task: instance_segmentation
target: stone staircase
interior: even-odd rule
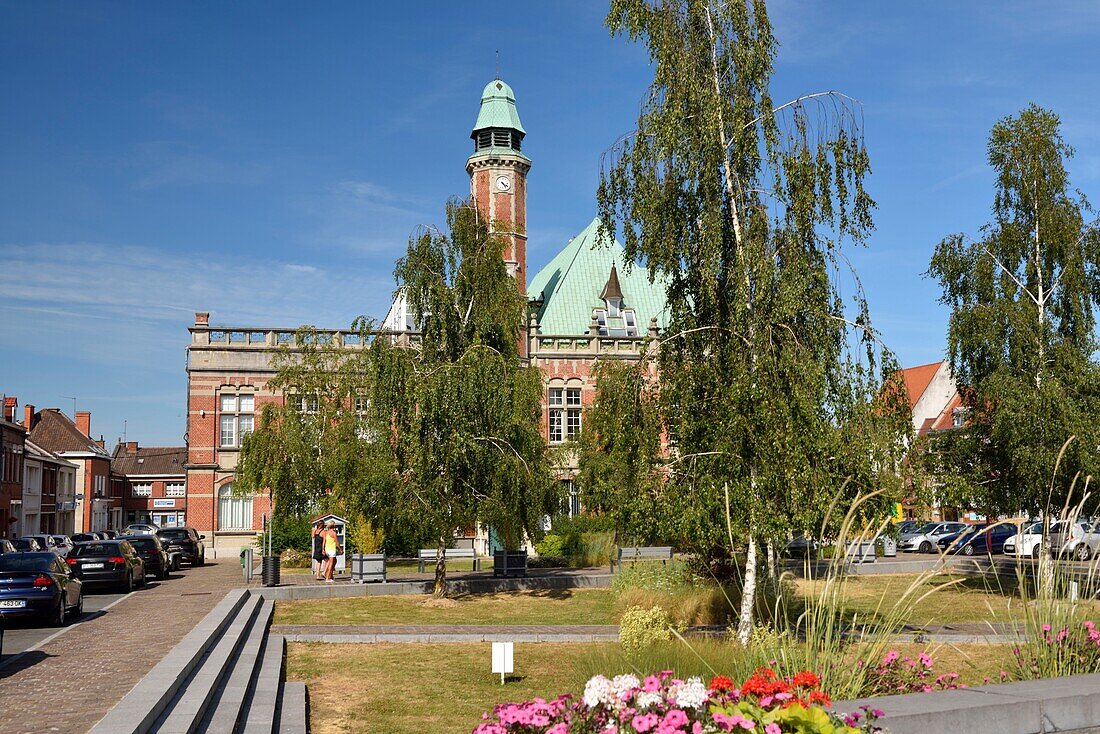
[[[95,734],[308,734],[306,685],[284,681],[285,639],[268,631],[275,603],[245,589],[233,590],[114,707],[90,732]]]

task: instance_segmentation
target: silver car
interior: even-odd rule
[[[918,533],[912,535],[903,534],[898,546],[899,550],[906,551],[914,551],[922,553],[936,552],[938,541],[943,537],[963,531],[969,526],[965,523],[959,522],[930,522],[921,527]]]
[[[1051,525],[1050,540],[1050,547],[1053,553],[1062,556],[1069,556],[1081,561],[1087,560],[1094,555],[1100,547],[1100,533],[1095,530],[1092,524],[1083,521],[1071,522],[1061,521]]]
[[[52,552],[63,558],[68,554],[68,548],[59,545],[52,535],[40,534],[22,536],[25,539],[31,539],[35,540],[41,549]]]

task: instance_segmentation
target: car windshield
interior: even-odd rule
[[[187,539],[189,536],[186,529],[175,529],[173,530],[161,530],[157,533],[162,537],[172,540],[181,539]]]
[[[141,550],[153,550],[157,548],[157,542],[151,537],[145,537],[143,538],[129,538],[128,541],[134,547]]]
[[[929,533],[936,529],[940,524],[931,522],[920,527],[918,532],[923,533],[921,534]]]
[[[14,546],[18,549],[23,550],[30,550],[36,544],[33,540],[21,538],[19,539],[15,539],[11,541]]]
[[[53,538],[56,543],[61,544],[65,543],[67,539],[64,535],[54,535]]]
[[[48,555],[42,554],[22,554],[16,555],[12,554],[0,555],[0,571],[49,571],[52,563],[56,556],[52,553]]]
[[[104,556],[119,555],[120,551],[117,543],[90,542],[77,546],[74,550],[74,554],[78,556]]]

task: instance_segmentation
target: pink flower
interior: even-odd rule
[[[765,734],[782,734],[782,731],[779,725],[773,722],[768,724],[765,728]]]
[[[643,684],[643,690],[647,692],[655,692],[661,689],[661,681],[657,676],[650,675],[645,678]]]
[[[631,725],[636,732],[648,732],[658,725],[659,717],[655,714],[649,713],[633,717]]]
[[[662,726],[669,728],[679,727],[689,723],[687,715],[681,709],[671,709],[665,716],[662,722]]]
[[[891,649],[884,657],[882,661],[882,665],[885,666],[891,665],[893,663],[900,657],[900,653]]]
[[[1042,627],[1042,631],[1045,633],[1049,633],[1052,629],[1051,625],[1049,624],[1043,624]]]
[[[564,723],[558,723],[553,726],[547,730],[546,734],[569,734],[568,726]]]

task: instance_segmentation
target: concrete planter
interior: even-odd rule
[[[872,540],[868,542],[855,542],[849,543],[846,552],[846,556],[849,561],[853,563],[874,563],[876,559],[875,548],[875,544]]]
[[[352,554],[351,559],[351,580],[356,583],[366,583],[370,581],[376,581],[387,582],[386,559],[384,554]]]
[[[526,551],[498,551],[493,554],[494,560],[493,576],[502,578],[515,577],[527,577],[527,555]]]

